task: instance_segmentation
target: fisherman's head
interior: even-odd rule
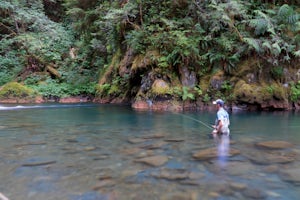
[[[213,100],[213,104],[217,105],[219,107],[223,107],[224,105],[224,101],[222,99],[218,99],[214,101]]]

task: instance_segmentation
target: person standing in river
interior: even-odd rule
[[[230,132],[229,127],[230,123],[229,116],[228,112],[224,109],[224,102],[222,99],[218,99],[215,101],[213,101],[213,104],[215,104],[218,111],[217,110],[217,114],[216,118],[215,123],[213,126],[214,129],[212,133],[215,136],[229,136]]]
[[[220,99],[215,100],[217,101],[213,101],[213,104],[215,104],[218,111],[217,112],[215,123],[213,126],[214,129],[212,133],[213,137],[217,144],[218,148],[218,160],[221,167],[222,167],[226,166],[227,156],[228,158],[229,152],[229,143],[230,145],[229,136],[230,132],[229,127],[230,123],[229,116],[228,112],[224,109],[224,101]]]

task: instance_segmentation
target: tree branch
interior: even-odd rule
[[[5,28],[15,36],[16,35],[18,34],[15,32],[9,27],[1,22],[0,21],[0,26],[4,27]]]

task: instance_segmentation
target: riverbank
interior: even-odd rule
[[[0,104],[26,104],[59,103],[88,103],[111,104],[130,105],[133,109],[138,110],[143,110],[166,111],[192,111],[213,110],[214,108],[211,102],[193,101],[162,100],[158,101],[150,100],[139,100],[133,101],[115,98],[116,99],[102,98],[97,98],[89,96],[71,96],[73,97],[53,98],[48,98],[38,97],[31,99],[14,98],[0,99]],[[226,109],[233,111],[285,111],[300,110],[300,103],[292,103],[282,106],[282,102],[275,102],[263,105],[246,103],[241,104],[237,104],[232,102],[226,102]]]

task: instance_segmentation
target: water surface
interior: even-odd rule
[[[136,111],[126,106],[86,104],[45,104],[28,106],[4,105],[0,106],[0,192],[12,200],[58,200],[147,199],[250,199],[297,199],[300,195],[300,170],[297,170],[300,163],[300,114],[295,112],[257,113],[231,113],[231,142],[230,147],[239,150],[240,154],[226,159],[226,166],[220,166],[217,158],[205,160],[197,160],[193,158],[193,154],[211,148],[217,148],[213,140],[207,137],[211,130],[203,125],[214,122],[215,112],[195,112],[185,113]],[[276,150],[262,149],[257,147],[256,143],[275,140],[290,143],[292,147]],[[168,160],[159,165],[147,164],[139,161],[154,156],[161,156]]]

